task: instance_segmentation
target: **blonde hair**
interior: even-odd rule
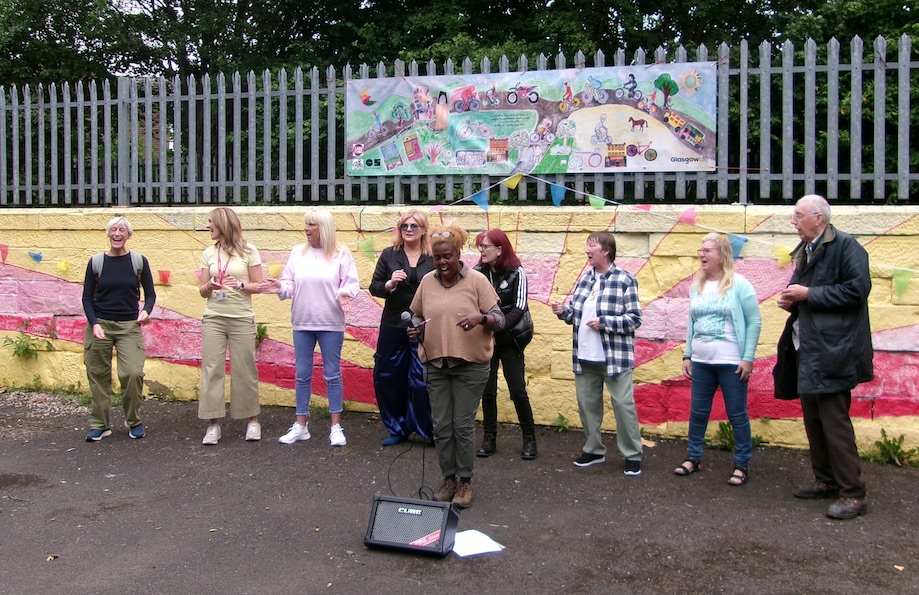
[[[212,224],[219,232],[220,236],[217,243],[222,248],[229,254],[241,257],[249,253],[249,247],[242,234],[242,226],[238,215],[231,209],[227,207],[218,207],[210,212],[209,217]]]
[[[392,245],[395,251],[404,250],[404,241],[400,227],[404,223],[409,222],[413,222],[417,223],[422,231],[421,244],[421,255],[426,256],[431,255],[431,245],[428,233],[428,228],[427,217],[423,212],[416,210],[411,210],[401,215],[396,225],[393,230]]]
[[[431,245],[432,247],[440,243],[446,243],[450,245],[456,250],[458,255],[462,254],[463,250],[467,243],[468,237],[467,232],[455,224],[449,223],[436,228],[431,232]],[[448,237],[435,237],[441,234],[448,234]]]
[[[724,296],[734,283],[734,267],[733,250],[728,238],[715,232],[711,232],[703,237],[702,243],[711,242],[715,244],[715,248],[718,252],[721,258],[721,266],[722,272],[719,285],[719,295]],[[695,285],[697,291],[701,292],[706,281],[708,281],[708,275],[700,268],[696,274]]]
[[[304,225],[313,224],[317,226],[319,233],[319,239],[320,247],[323,251],[326,259],[331,261],[337,253],[347,249],[338,242],[333,218],[330,212],[324,209],[318,208],[312,208],[305,213],[304,218]],[[303,253],[305,254],[310,248],[308,243],[304,246]]]

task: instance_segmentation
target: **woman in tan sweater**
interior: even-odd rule
[[[419,355],[425,366],[425,379],[428,389],[434,422],[435,444],[444,481],[434,495],[436,501],[450,501],[459,508],[468,507],[472,501],[471,481],[475,456],[475,417],[483,390],[488,379],[493,351],[493,333],[504,327],[505,319],[499,307],[497,294],[485,276],[465,265],[459,258],[468,238],[466,231],[454,226],[447,226],[435,230],[431,235],[435,271],[424,276],[412,302],[413,326],[407,330],[410,338],[420,340]]]

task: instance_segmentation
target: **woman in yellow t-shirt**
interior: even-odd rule
[[[202,359],[198,417],[210,421],[202,443],[206,445],[216,445],[221,437],[220,421],[226,416],[225,393],[225,366],[227,345],[230,351],[231,386],[230,393],[230,412],[232,419],[249,419],[245,436],[246,441],[260,441],[258,378],[255,358],[256,338],[256,327],[251,295],[258,292],[258,286],[263,280],[260,255],[256,247],[244,240],[240,220],[234,211],[226,207],[218,207],[211,212],[207,222],[207,227],[215,243],[202,253],[199,292],[207,301],[202,321]]]

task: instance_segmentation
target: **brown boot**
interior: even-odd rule
[[[532,433],[523,435],[523,447],[521,453],[521,458],[525,460],[531,460],[536,458],[538,453],[536,443],[535,434]]]
[[[454,498],[454,495],[457,491],[457,483],[455,479],[451,477],[452,478],[445,478],[442,486],[435,491],[434,496],[434,501],[449,502]]]
[[[452,504],[458,508],[465,509],[471,505],[473,498],[473,490],[470,483],[460,482],[452,499]]]

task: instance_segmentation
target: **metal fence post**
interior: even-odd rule
[[[117,205],[122,206],[130,206],[129,192],[130,150],[129,120],[130,96],[130,79],[123,77],[118,77],[117,104],[117,134],[118,138],[117,149],[118,176],[117,193]]]

